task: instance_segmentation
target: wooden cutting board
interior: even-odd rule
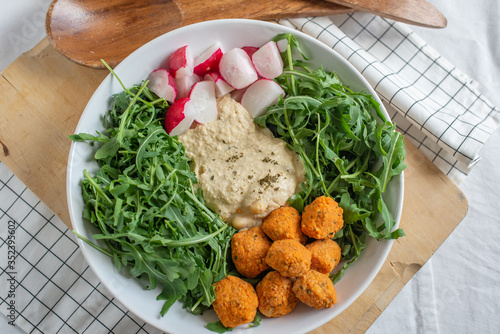
[[[1,73],[0,81],[0,160],[13,172],[69,227],[71,226],[67,207],[65,185],[67,160],[71,142],[66,136],[73,134],[83,109],[94,91],[107,74],[107,70],[99,70],[81,66],[69,61],[52,47],[47,40],[43,40],[33,49],[20,57]],[[405,197],[401,225],[407,236],[396,241],[381,270],[367,290],[348,308],[332,321],[317,329],[313,333],[337,333],[364,332],[375,320],[408,281],[424,264],[460,222],[467,212],[468,204],[462,191],[413,145],[406,140],[408,168],[405,172]]]

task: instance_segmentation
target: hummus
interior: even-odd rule
[[[237,102],[227,95],[220,98],[218,102],[218,120],[191,128],[179,138],[186,150],[187,155],[192,161],[192,166],[198,178],[197,186],[202,189],[204,198],[208,207],[220,215],[223,220],[238,229],[247,228],[261,225],[263,219],[273,210],[284,205],[289,198],[300,189],[301,183],[305,181],[305,170],[298,155],[287,148],[285,142],[274,137],[270,131],[255,124],[251,115]]]

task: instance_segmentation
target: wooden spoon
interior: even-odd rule
[[[260,19],[264,20],[289,17],[320,16],[353,12],[353,9],[321,0],[207,0],[103,0],[54,0],[50,5],[46,18],[46,30],[48,39],[55,49],[74,62],[94,68],[104,68],[100,59],[105,59],[107,63],[114,67],[132,52],[147,42],[167,32],[188,24],[214,19],[237,18]]]
[[[432,28],[442,28],[446,27],[447,23],[445,16],[432,5],[424,0],[327,0],[327,1],[353,8],[354,9],[367,12],[394,20],[400,21],[405,23]]]

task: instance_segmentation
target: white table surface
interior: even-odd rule
[[[409,282],[370,328],[367,333],[500,333],[500,225],[500,131],[496,131],[487,143],[481,153],[482,159],[460,185],[469,202],[469,210],[465,218],[431,258]],[[429,0],[448,18],[448,26],[444,29],[411,28],[440,53],[481,85],[480,90],[495,106],[500,106],[500,28],[498,19],[500,12],[500,3],[494,0],[461,0],[449,1]],[[23,0],[19,1],[3,1],[0,13],[0,71],[5,68],[22,53],[30,49],[45,36],[44,26],[45,14],[51,0]],[[0,319],[0,333],[20,333],[18,329],[7,324],[6,318],[2,315]]]

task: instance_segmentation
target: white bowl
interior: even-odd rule
[[[232,19],[209,21],[184,27],[165,34],[148,43],[134,52],[115,68],[116,73],[127,87],[137,84],[146,78],[150,72],[160,66],[169,54],[179,47],[189,44],[194,54],[198,54],[219,40],[225,50],[248,45],[262,45],[279,33],[290,32],[295,34],[313,65],[322,65],[328,70],[336,72],[344,84],[356,91],[364,91],[373,95],[380,104],[379,98],[359,72],[342,57],[324,44],[302,33],[277,24],[253,20]],[[163,302],[155,300],[161,289],[146,290],[138,280],[116,270],[110,258],[78,239],[79,246],[91,268],[110,292],[132,312],[149,324],[169,333],[213,333],[205,328],[206,324],[218,320],[212,309],[201,316],[195,316],[184,310],[178,301],[163,318],[159,316]],[[264,319],[259,327],[243,330],[249,333],[306,333],[326,323],[342,312],[361,295],[379,271],[391,248],[393,242],[388,240],[378,241],[368,238],[367,246],[358,260],[348,269],[343,277],[336,285],[338,301],[331,309],[314,310],[300,303],[290,315],[273,319]],[[74,230],[89,239],[94,240],[92,235],[98,231],[89,223],[82,220],[82,215],[84,205],[81,193],[81,182],[84,168],[93,173],[98,168],[96,162],[92,159],[93,149],[89,144],[80,142],[72,144],[69,157],[67,176],[67,192],[70,215]],[[101,116],[108,110],[111,96],[123,90],[117,80],[108,75],[91,98],[82,115],[75,133],[93,133],[97,130],[103,130]],[[403,174],[392,179],[386,191],[385,197],[390,211],[398,223],[401,215],[403,199]],[[388,120],[389,116],[381,104],[382,111]]]

